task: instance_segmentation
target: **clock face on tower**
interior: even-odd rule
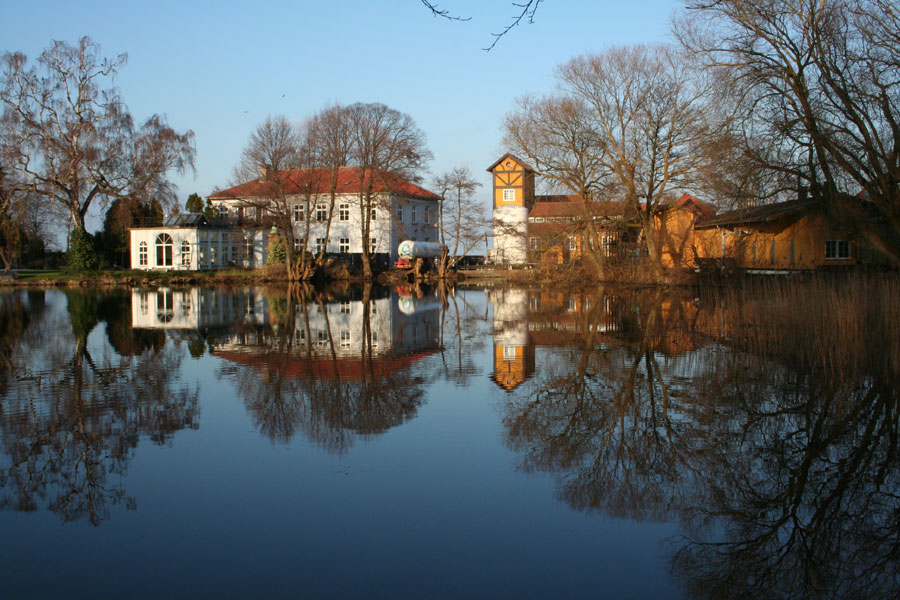
[[[508,168],[510,168],[512,165],[511,161],[506,161],[505,166]]]

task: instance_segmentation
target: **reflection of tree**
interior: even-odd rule
[[[576,509],[602,509],[609,514],[642,518],[663,518],[670,513],[674,499],[678,496],[686,433],[679,422],[686,408],[670,394],[669,386],[663,378],[657,350],[661,296],[657,293],[630,307],[624,298],[597,295],[588,302],[590,308],[579,315],[577,347],[563,349],[557,372],[548,372],[529,397],[509,400],[505,421],[510,445],[524,454],[523,469],[561,473],[559,496]],[[609,322],[610,309],[616,315],[618,331],[625,336],[624,343],[601,333]]]
[[[720,322],[734,344],[747,352],[727,370],[715,372],[696,386],[700,396],[708,386],[718,390],[719,402],[729,407],[728,419],[710,419],[710,435],[697,441],[697,463],[705,498],[699,506],[684,508],[694,524],[672,562],[675,573],[698,598],[773,597],[895,598],[900,590],[900,516],[897,499],[900,494],[898,364],[900,342],[896,335],[900,313],[900,282],[851,279],[840,281],[815,280],[801,286],[764,285],[752,287],[739,296],[723,293]]]
[[[829,389],[813,376],[785,372],[763,397],[746,398],[738,385],[731,390],[732,417],[717,426],[712,439],[724,440],[727,426],[735,429],[729,443],[715,447],[707,440],[698,446],[698,462],[705,501],[697,507],[685,506],[684,513],[702,524],[689,532],[685,545],[674,555],[674,570],[695,596],[708,598],[761,597],[785,598],[812,597],[859,598],[895,597],[900,587],[897,543],[900,538],[898,451],[898,400],[896,388],[872,380]],[[768,362],[752,375],[762,377],[776,369]]]
[[[134,509],[135,500],[125,495],[124,478],[130,456],[143,434],[157,443],[164,443],[179,429],[198,426],[197,392],[171,389],[180,364],[180,354],[170,347],[132,357],[116,357],[103,348],[102,360],[94,360],[87,338],[98,322],[103,296],[95,292],[67,292],[67,311],[47,311],[33,316],[23,343],[16,349],[22,370],[0,404],[0,426],[5,454],[0,472],[0,506],[16,510],[36,510],[43,503],[67,522],[87,518],[94,526],[109,518],[110,507],[120,503]]]
[[[484,328],[488,321],[487,312],[481,314],[467,302],[465,296],[453,288],[447,291],[445,283],[441,282],[438,289],[442,302],[440,331],[441,365],[441,373],[443,378],[459,387],[467,386],[471,378],[479,373],[480,369],[474,360],[475,352],[483,348],[486,333]]]
[[[900,436],[897,376],[899,353],[900,283],[831,282],[823,290],[821,282],[791,283],[788,291],[772,285],[721,294],[706,305],[652,293],[641,298],[620,296],[614,336],[596,326],[603,318],[586,309],[568,347],[553,351],[527,397],[507,399],[505,421],[510,445],[521,453],[523,469],[555,473],[560,497],[574,508],[596,510],[615,516],[679,520],[685,533],[673,542],[672,572],[694,598],[894,598],[900,590]],[[670,355],[666,349],[691,350],[680,356]],[[705,338],[710,344],[700,349],[695,342]],[[541,315],[530,315],[531,324],[540,323]]]
[[[254,350],[255,357],[251,365],[237,367],[233,372],[238,392],[261,432],[275,442],[288,443],[299,431],[330,452],[343,453],[352,443],[354,435],[378,435],[414,416],[423,399],[422,380],[405,368],[384,370],[381,363],[390,359],[390,354],[376,354],[370,322],[371,290],[367,285],[358,301],[364,309],[360,334],[363,340],[361,356],[350,358],[339,356],[336,350],[326,297],[307,288],[293,287],[287,291],[284,303],[276,299],[281,308],[272,314],[279,320],[263,333],[270,340]],[[310,321],[311,310],[323,316],[327,334],[320,340],[315,339]],[[355,368],[352,378],[341,377],[340,360],[350,360]]]

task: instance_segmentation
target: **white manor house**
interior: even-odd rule
[[[202,215],[193,213],[175,215],[167,218],[162,226],[130,228],[131,268],[142,270],[206,270],[230,267],[252,268],[265,264],[273,218],[266,207],[273,183],[265,167],[261,167],[259,179],[211,194],[207,200],[217,209],[220,217],[211,222]],[[290,208],[295,246],[300,247],[308,230],[307,251],[317,254],[324,248],[328,254],[359,255],[363,252],[360,202],[362,185],[368,184],[359,167],[342,167],[332,179],[332,172],[318,169],[293,169],[281,171],[277,176]],[[398,245],[405,240],[438,242],[438,195],[393,174],[381,173],[372,184],[373,194],[368,217],[371,221],[367,243],[374,261],[393,262],[398,258]]]

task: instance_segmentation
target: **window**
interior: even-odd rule
[[[770,253],[770,262],[773,266],[775,264],[776,248],[776,244],[775,240],[771,240]]]
[[[577,250],[577,241],[576,236],[568,236],[568,246],[569,250],[573,250],[571,251]]]
[[[350,242],[349,238],[339,238],[339,253],[349,253],[350,249]]]
[[[351,335],[349,330],[340,330],[340,346],[343,348],[349,348],[351,344]]]
[[[377,241],[375,237],[370,237],[370,254],[374,254],[376,253],[377,245]]]
[[[424,212],[424,223],[428,224],[429,222],[430,224],[430,207],[425,207]]]
[[[317,344],[321,347],[327,347],[328,345],[329,339],[327,331],[317,330]]]
[[[148,246],[147,242],[143,241],[139,245],[139,264],[142,266],[146,266],[148,263]]]
[[[296,222],[300,222],[304,221],[305,217],[304,205],[296,204],[293,209],[293,220]]]
[[[376,210],[375,208],[371,208],[370,211],[370,220],[375,221],[376,219]]]
[[[398,204],[396,213],[398,222],[403,222],[403,206]]]
[[[149,305],[149,292],[140,292],[140,310],[142,315],[146,315],[148,313]]]
[[[173,262],[173,242],[171,236],[165,233],[157,235],[156,242],[156,262],[157,266],[172,266]]]
[[[191,266],[191,246],[189,241],[183,241],[181,248],[181,266]]]
[[[339,204],[339,221],[349,221],[349,204]]]
[[[417,223],[417,207],[414,203],[411,207],[411,223]]]
[[[516,360],[516,346],[503,346],[503,359],[507,361]]]
[[[320,254],[322,252],[325,245],[325,242],[324,238],[316,238],[315,249],[316,254]]]
[[[515,189],[508,188],[503,190],[502,201],[505,203],[512,203],[516,201]]]
[[[318,204],[316,207],[316,221],[322,222],[327,220],[327,206],[324,204]]]
[[[538,248],[538,243],[539,239],[536,237],[531,237],[530,240],[530,249],[533,250],[537,250]]]
[[[342,301],[340,304],[340,313],[343,314],[349,314],[350,312],[350,302],[348,301]]]
[[[850,251],[850,245],[849,241],[843,240],[825,240],[825,258],[831,260],[847,259],[851,258]]]
[[[174,301],[173,292],[170,290],[161,290],[157,292],[157,318],[160,323],[167,323],[173,320],[174,314]]]
[[[252,238],[245,238],[244,243],[244,257],[246,260],[248,265],[252,266],[254,262],[254,246]]]

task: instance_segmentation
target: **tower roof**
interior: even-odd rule
[[[518,163],[527,171],[533,173],[534,169],[524,161],[512,154],[507,152],[503,156],[485,170],[490,172],[502,162],[508,158],[510,158],[514,160]]]

